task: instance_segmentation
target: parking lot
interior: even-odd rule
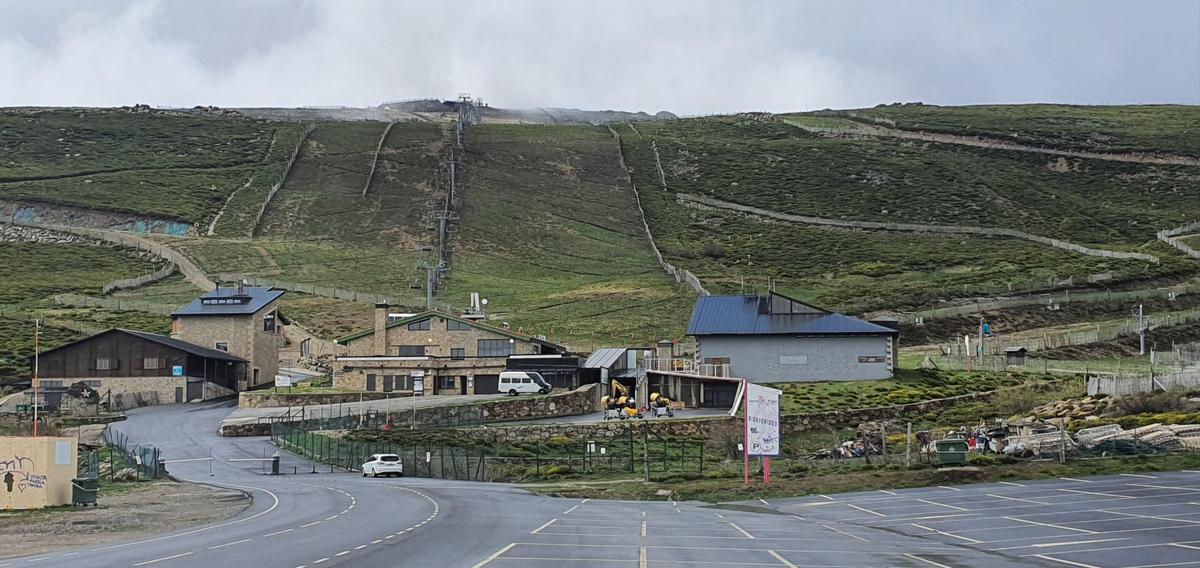
[[[771,506],[816,522],[832,522],[855,530],[911,536],[928,543],[1016,558],[1028,564],[1085,568],[1132,568],[1200,566],[1200,470],[1107,476],[1084,479],[1063,478],[1050,480],[952,486],[810,497],[777,501]],[[952,560],[937,561],[948,566],[967,565]]]
[[[896,566],[932,568],[950,566],[1008,567],[1028,565],[1018,560],[915,536],[833,522],[819,523],[770,510],[760,503],[755,510],[715,508],[693,503],[586,501],[565,502],[563,512],[544,520],[526,535],[501,548],[474,568],[621,566],[633,567],[710,568],[715,566],[828,567]]]

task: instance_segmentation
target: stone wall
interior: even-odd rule
[[[277,333],[263,332],[263,318],[277,309],[277,302],[272,302],[251,316],[242,315],[224,316],[183,316],[176,319],[177,330],[171,336],[212,350],[218,342],[228,343],[229,354],[246,359],[249,363],[246,373],[245,388],[272,383],[278,371],[280,345],[282,341],[277,317]],[[258,369],[258,382],[253,381],[253,369]]]
[[[388,398],[398,398],[411,396],[411,392],[397,391],[385,393],[381,392],[345,393],[296,393],[261,391],[239,393],[238,406],[244,408],[295,407],[336,404],[358,402],[366,400],[382,400]]]
[[[602,391],[602,385],[592,384],[567,392],[545,396],[522,396],[498,399],[478,404],[442,406],[416,409],[416,420],[418,424],[455,424],[467,420],[479,420],[487,422],[497,422],[570,416],[591,413],[600,409],[599,401]]]
[[[627,438],[632,430],[635,436],[641,436],[641,429],[644,422],[654,435],[669,438],[713,438],[715,430],[729,424],[741,425],[741,420],[727,417],[716,417],[690,420],[614,420],[597,423],[569,423],[522,425],[499,425],[482,428],[463,429],[459,431],[474,440],[496,444],[510,444],[524,442],[546,442],[559,436],[575,440],[593,440],[598,441]]]

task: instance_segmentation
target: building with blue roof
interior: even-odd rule
[[[697,340],[697,362],[707,365],[727,365],[731,376],[766,383],[841,380],[890,379],[895,369],[898,332],[895,328],[828,311],[771,291],[766,295],[702,296],[698,299],[686,332]]]
[[[279,352],[282,341],[282,327],[278,312],[278,300],[285,292],[265,287],[252,287],[239,284],[232,287],[220,287],[209,291],[172,313],[172,337],[202,347],[232,354],[248,362],[245,375],[236,387],[239,391],[273,384],[279,368]]]

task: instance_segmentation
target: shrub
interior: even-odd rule
[[[996,457],[986,454],[970,454],[968,457],[968,462],[970,465],[983,466],[990,466],[995,465],[998,461]]]
[[[715,259],[723,257],[725,254],[724,248],[719,243],[711,242],[706,242],[703,246],[701,251],[704,256]]]
[[[992,398],[992,406],[998,414],[1005,416],[1026,415],[1038,406],[1038,398],[1034,389],[1027,387],[1020,387],[999,392]]]
[[[1155,414],[1171,412],[1181,412],[1189,410],[1189,405],[1182,390],[1173,389],[1162,392],[1154,393],[1141,393],[1123,396],[1115,399],[1113,403],[1116,408],[1116,416],[1126,416],[1140,414]]]
[[[544,469],[541,475],[548,477],[558,476],[568,474],[572,471],[569,466],[561,465],[556,465]]]
[[[742,426],[734,422],[726,422],[714,428],[706,444],[710,448],[724,455],[731,460],[740,460],[742,457],[742,452],[738,449],[738,445],[742,443],[744,432]]]

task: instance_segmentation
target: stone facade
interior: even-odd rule
[[[170,404],[177,401],[177,393],[186,402],[187,390],[187,377],[155,376],[153,377],[86,377],[55,379],[65,386],[79,382],[84,382],[101,393],[111,393],[111,410],[121,410],[160,404]]]
[[[388,326],[387,305],[378,305],[375,312],[373,332],[346,340],[346,355],[337,358],[333,383],[335,387],[366,391],[385,391],[384,377],[392,377],[392,391],[410,391],[414,389],[413,377],[422,376],[424,394],[476,394],[475,377],[481,375],[496,376],[506,369],[507,355],[480,355],[480,341],[508,342],[512,354],[539,354],[543,347],[534,341],[519,339],[501,330],[492,331],[481,325],[472,325],[434,313],[425,318],[418,317],[407,323]],[[374,376],[373,389],[369,376]]]
[[[271,302],[251,315],[176,315],[173,324],[172,337],[214,350],[219,342],[226,344],[229,353],[247,360],[246,376],[238,390],[242,390],[272,383],[279,368],[279,352],[282,341],[281,328],[277,315],[277,302]],[[274,332],[264,330],[264,318],[275,315],[276,324]]]
[[[377,392],[342,393],[294,393],[281,392],[277,393],[268,391],[244,392],[239,394],[239,407],[246,408],[297,407],[358,402],[368,400],[382,400],[388,398],[398,398],[411,396],[411,392],[396,391],[387,393]]]

